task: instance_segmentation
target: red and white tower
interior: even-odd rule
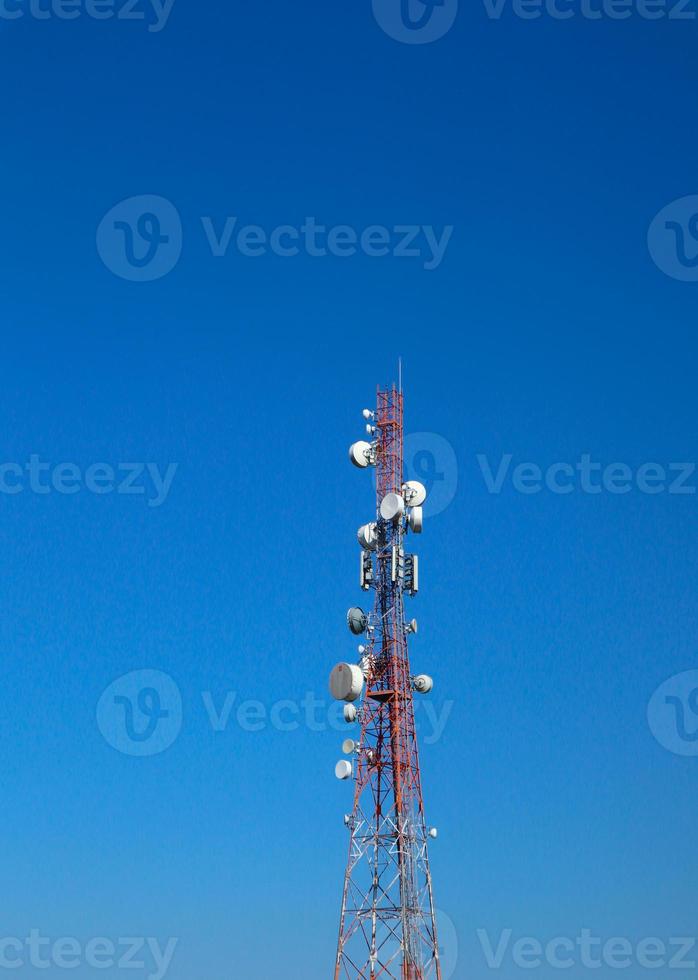
[[[406,621],[403,605],[404,595],[415,595],[419,587],[419,558],[406,548],[413,534],[421,534],[426,489],[417,481],[403,481],[403,394],[395,387],[378,391],[376,411],[364,410],[368,439],[352,445],[349,459],[359,468],[376,467],[376,518],[359,529],[361,588],[376,591],[372,613],[355,606],[348,613],[349,630],[361,641],[358,664],[342,663],[335,667],[329,680],[333,697],[346,702],[343,715],[349,725],[357,725],[357,734],[343,743],[345,757],[335,768],[338,779],[355,779],[353,812],[345,818],[350,834],[349,856],[345,880],[334,980],[442,980],[428,852],[428,839],[437,837],[435,828],[429,829],[425,818],[413,700],[414,693],[428,694],[434,684],[429,676],[411,674],[407,639],[417,633],[417,620]]]

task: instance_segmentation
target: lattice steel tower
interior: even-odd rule
[[[344,819],[351,834],[344,889],[334,980],[415,980],[442,980],[428,852],[428,839],[437,837],[435,829],[426,827],[412,693],[428,694],[434,685],[431,677],[411,674],[407,638],[417,633],[417,620],[405,621],[403,594],[414,595],[420,586],[418,558],[404,549],[410,535],[422,531],[422,507],[427,491],[419,482],[403,480],[403,394],[395,386],[378,392],[376,411],[363,410],[370,441],[356,442],[350,449],[350,460],[360,468],[376,467],[376,520],[359,528],[361,588],[376,590],[372,613],[353,606],[347,615],[350,631],[361,639],[358,664],[337,664],[329,682],[334,697],[345,702],[344,715],[348,724],[358,724],[361,733],[342,745],[346,758],[336,765],[338,779],[355,779],[353,812]]]

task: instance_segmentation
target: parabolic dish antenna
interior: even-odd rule
[[[375,551],[377,544],[377,540],[376,523],[370,523],[360,527],[357,533],[357,536],[359,543],[364,550]]]
[[[347,623],[351,632],[355,635],[361,635],[366,629],[368,621],[367,616],[360,607],[351,607],[347,613]]]
[[[423,510],[421,506],[414,506],[409,513],[409,525],[414,534],[422,533],[423,523]]]
[[[357,441],[350,446],[349,453],[349,458],[354,465],[360,468],[367,468],[371,463],[370,457],[372,448],[370,443],[363,441]]]
[[[414,687],[417,692],[426,694],[431,692],[433,690],[434,684],[433,678],[425,674],[415,676],[414,683]]]
[[[380,506],[380,514],[384,521],[394,521],[400,518],[404,512],[405,508],[405,503],[403,497],[395,493],[389,493],[383,499]]]
[[[342,780],[348,780],[353,774],[353,768],[352,763],[347,760],[340,760],[335,767],[335,774],[337,779]]]
[[[407,481],[403,486],[403,493],[408,506],[415,507],[422,506],[427,497],[427,491],[423,484],[418,481]]]
[[[332,670],[330,677],[330,689],[332,696],[335,700],[351,703],[359,699],[363,690],[364,682],[364,675],[358,666],[342,663]]]

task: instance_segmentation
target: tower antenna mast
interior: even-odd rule
[[[358,735],[343,742],[344,759],[336,765],[338,779],[354,781],[353,811],[344,819],[350,834],[334,980],[438,980],[442,978],[427,842],[437,837],[436,829],[426,825],[413,698],[414,694],[429,694],[434,682],[428,675],[412,675],[407,642],[417,634],[417,620],[406,621],[403,597],[416,595],[419,588],[419,556],[405,551],[411,535],[421,533],[426,489],[420,482],[404,480],[402,365],[399,361],[399,385],[377,391],[376,411],[364,409],[368,439],[352,444],[349,459],[360,469],[376,468],[376,518],[359,529],[361,589],[374,591],[373,611],[352,607],[347,614],[348,629],[360,640],[358,663],[339,663],[330,674],[332,697],[344,702],[345,722],[358,727]]]

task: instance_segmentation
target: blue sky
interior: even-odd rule
[[[696,761],[688,739],[653,737],[646,708],[658,685],[697,666],[696,493],[669,492],[683,465],[697,462],[696,291],[691,204],[672,204],[698,192],[696,19],[589,16],[522,18],[508,4],[497,19],[481,3],[461,4],[451,30],[426,44],[403,43],[377,23],[398,24],[396,9],[355,4],[176,0],[161,31],[145,20],[39,17],[25,4],[18,19],[0,18],[2,113],[0,288],[4,488],[0,496],[0,636],[5,698],[0,723],[3,863],[0,938],[73,937],[82,945],[74,975],[122,975],[87,964],[84,947],[97,937],[179,939],[166,974],[172,980],[328,977],[334,960],[351,791],[332,776],[342,735],[327,724],[307,724],[307,693],[326,703],[329,670],[354,651],[343,617],[358,592],[356,528],[371,517],[372,480],[349,465],[345,449],[362,432],[361,412],[404,357],[407,432],[416,433],[409,465],[433,461],[438,480],[420,544],[422,590],[409,608],[420,620],[413,665],[437,678],[431,704],[446,728],[422,748],[428,818],[441,832],[431,852],[435,885],[454,980],[520,975],[510,953],[499,971],[490,970],[478,935],[576,939],[585,927],[604,939],[694,936]],[[173,743],[159,753],[137,758],[111,745],[97,723],[99,698],[119,677],[144,669],[168,675],[182,704],[162,687]],[[345,254],[310,255],[301,229],[310,218],[344,237]],[[585,493],[577,465],[586,453],[612,487]],[[138,282],[150,236],[162,242],[160,277]],[[572,466],[571,489],[553,493],[544,478],[556,463]],[[283,700],[302,720],[292,731],[278,730],[269,714]],[[276,255],[270,241],[283,225],[300,254]],[[361,236],[373,227],[389,254],[371,255]],[[399,255],[400,228],[412,228],[416,255]],[[205,227],[219,240],[228,220],[230,247],[217,257]],[[2,949],[34,973],[26,944]],[[673,234],[665,220],[685,225],[683,264]],[[485,473],[506,468],[500,492],[490,492]],[[447,244],[433,269],[428,234]],[[668,205],[671,211],[647,246],[650,223]],[[665,469],[644,493],[649,463]],[[123,258],[130,225],[137,263]],[[134,977],[156,974],[147,955]],[[558,976],[549,963],[524,974]],[[577,955],[569,977],[589,973]],[[147,195],[143,211],[120,203]],[[691,678],[678,688],[690,708]],[[605,467],[625,464],[616,482]]]

